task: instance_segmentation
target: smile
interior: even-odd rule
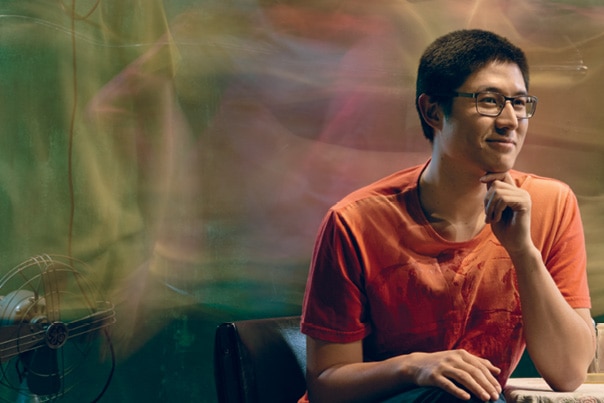
[[[516,142],[511,140],[507,140],[501,139],[503,140],[486,140],[486,143],[489,144],[489,147],[494,150],[505,153],[512,152],[516,149]]]
[[[507,140],[503,139],[499,140],[487,139],[486,142],[490,143],[507,144],[512,145],[516,145],[516,142],[512,140]]]

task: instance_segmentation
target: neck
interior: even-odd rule
[[[479,233],[484,226],[484,198],[486,191],[486,186],[480,182],[476,175],[460,175],[458,171],[454,173],[450,170],[440,169],[432,160],[422,174],[419,181],[419,195],[421,206],[428,220],[437,232],[447,240],[456,241],[463,241],[471,239]]]

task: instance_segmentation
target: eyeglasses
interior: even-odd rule
[[[474,98],[477,112],[484,116],[496,117],[500,115],[508,100],[510,102],[518,119],[529,119],[535,114],[538,99],[534,96],[526,95],[520,95],[511,97],[507,97],[500,93],[487,91],[473,93],[455,92],[450,93],[454,97]]]

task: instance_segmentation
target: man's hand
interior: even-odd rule
[[[454,350],[431,353],[414,353],[409,355],[410,365],[414,368],[413,372],[416,385],[422,386],[436,386],[461,399],[470,400],[470,393],[485,401],[498,399],[502,389],[495,376],[500,373],[500,369],[496,367],[489,361],[473,355],[464,350]]]
[[[489,173],[481,178],[481,182],[485,183],[487,187],[487,191],[484,201],[485,206],[486,222],[490,224],[493,232],[498,239],[509,253],[519,251],[532,245],[532,241],[530,233],[531,202],[530,195],[524,190],[517,187],[509,173]]]

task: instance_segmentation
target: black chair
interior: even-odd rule
[[[304,393],[306,389],[305,377],[306,365],[306,338],[300,331],[300,316],[273,318],[230,322],[219,325],[216,331],[214,357],[215,380],[219,403],[287,403],[296,402]]]

